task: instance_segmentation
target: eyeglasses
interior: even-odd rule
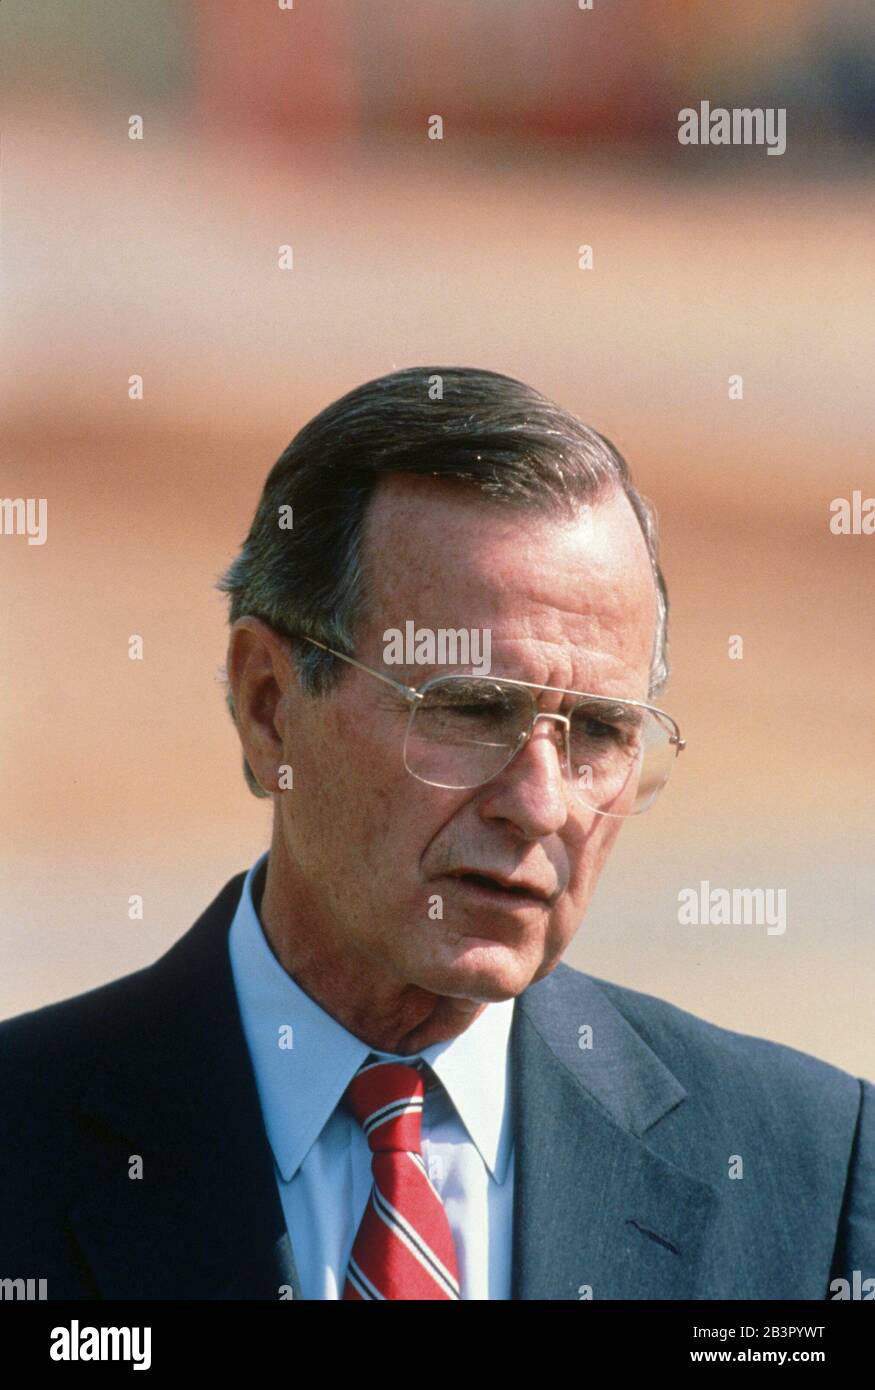
[[[403,763],[409,773],[425,784],[448,789],[472,789],[495,779],[529,741],[539,720],[552,720],[573,793],[582,805],[602,815],[623,818],[648,810],[668,780],[678,754],[686,745],[674,720],[666,712],[643,702],[611,698],[508,678],[451,673],[432,677],[415,689],[313,639],[294,635],[392,686],[411,706],[403,747]],[[552,691],[577,698],[567,715],[539,711],[535,692]]]

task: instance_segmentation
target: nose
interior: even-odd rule
[[[568,798],[569,792],[566,762],[566,741],[567,717],[540,711],[535,717],[529,736],[500,775],[486,787],[480,811],[488,817],[498,817],[511,821],[530,839],[554,833],[563,827],[568,817]],[[554,721],[547,727],[538,727],[541,720]]]

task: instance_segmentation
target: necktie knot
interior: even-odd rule
[[[421,1065],[381,1061],[368,1061],[358,1071],[348,1086],[345,1096],[347,1106],[363,1130],[373,1153],[398,1151],[419,1154],[421,1150],[421,1123],[425,1085]]]

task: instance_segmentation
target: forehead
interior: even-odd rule
[[[649,665],[656,618],[656,593],[649,556],[638,521],[622,489],[609,492],[571,519],[529,507],[509,506],[484,497],[477,489],[439,479],[394,475],[381,482],[368,509],[363,536],[362,556],[369,599],[367,628],[400,627],[408,618],[427,626],[491,628],[494,644],[579,645],[584,649],[609,649],[627,666]]]

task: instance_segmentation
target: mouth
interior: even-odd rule
[[[465,896],[486,906],[499,907],[505,910],[536,907],[543,908],[549,904],[550,895],[531,884],[516,883],[476,871],[464,871],[450,876],[452,882],[461,888]]]

